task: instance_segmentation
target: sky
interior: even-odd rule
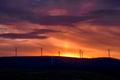
[[[64,56],[79,57],[79,50],[82,50],[84,53],[84,57],[90,58],[99,57],[107,57],[108,55],[107,49],[111,49],[111,56],[115,58],[119,58],[120,59],[120,10],[120,1],[118,0],[0,0],[0,56],[14,56],[14,48],[17,47],[18,49],[18,56],[40,56],[40,49],[43,48],[43,55],[46,56],[58,56],[58,55],[59,50],[61,52],[61,56]]]

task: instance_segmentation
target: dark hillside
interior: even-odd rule
[[[0,75],[1,79],[2,77],[14,79],[15,78],[16,80],[26,79],[35,80],[33,79],[46,80],[57,80],[55,79],[62,80],[76,80],[77,78],[81,78],[77,80],[119,80],[120,78],[120,60],[112,58],[96,58],[92,59],[82,58],[78,58],[60,57],[47,57],[43,56],[45,57],[1,57],[0,60]],[[18,77],[22,77],[20,78],[18,79]],[[57,77],[54,77],[55,76]]]

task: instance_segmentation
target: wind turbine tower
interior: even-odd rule
[[[19,48],[15,47],[15,56],[18,56],[18,49]]]
[[[83,54],[84,54],[82,50],[79,50],[79,54],[80,58],[83,58]]]
[[[108,56],[110,59],[111,55],[111,49],[108,49]]]
[[[81,52],[83,51],[81,50],[79,50],[79,55],[81,59],[82,57]]]
[[[81,56],[83,59],[84,54],[83,50],[82,52],[81,50]]]
[[[61,52],[59,50],[58,55],[59,53],[59,58],[61,56]]]
[[[41,56],[43,56],[43,48],[41,48]]]

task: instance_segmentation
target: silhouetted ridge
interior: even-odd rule
[[[91,59],[83,58],[78,58],[62,57],[47,57],[43,56],[45,57],[1,57],[0,60],[0,69],[68,69],[72,70],[70,69],[79,70],[86,70],[90,71],[88,70],[94,71],[92,70],[99,71],[118,71],[120,67],[120,60],[112,58],[95,58]]]

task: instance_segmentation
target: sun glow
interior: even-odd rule
[[[70,57],[81,58],[79,56],[72,53],[67,53],[69,52],[61,54],[62,57]]]
[[[79,58],[94,58],[89,56],[91,55],[88,55],[84,54],[83,57],[81,57],[79,53],[66,52],[63,53],[59,55],[62,57],[68,57]]]

